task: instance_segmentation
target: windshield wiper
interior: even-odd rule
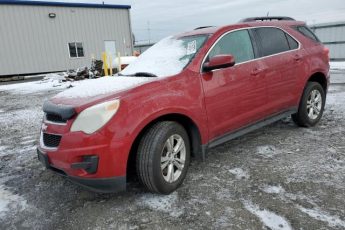
[[[136,72],[138,73],[130,74],[124,74],[118,73],[118,77],[119,76],[134,77],[132,76],[137,77],[158,77],[158,76],[152,73],[146,72]]]
[[[133,76],[148,77],[158,77],[158,76],[152,73],[146,72],[138,72],[134,74],[133,75]]]

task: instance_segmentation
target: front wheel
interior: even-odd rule
[[[152,126],[144,135],[140,142],[137,154],[137,158],[136,162],[138,175],[141,182],[150,191],[163,194],[169,194],[178,188],[182,184],[187,172],[190,160],[190,145],[188,135],[185,129],[178,123],[171,121],[163,121]]]
[[[298,125],[304,127],[309,127],[313,126],[317,124],[321,118],[323,114],[326,98],[325,92],[323,88],[319,83],[315,82],[308,82],[303,94],[297,113],[292,115],[293,121]]]

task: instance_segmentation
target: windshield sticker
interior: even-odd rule
[[[192,41],[187,44],[187,55],[193,54],[196,53],[196,40]]]

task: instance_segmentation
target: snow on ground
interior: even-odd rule
[[[267,186],[262,189],[265,192],[269,194],[277,194],[284,193],[285,191],[280,185],[278,186]]]
[[[298,205],[299,210],[305,213],[311,217],[317,220],[319,220],[325,222],[331,227],[342,227],[344,230],[345,228],[345,221],[341,220],[338,216],[333,216],[327,212],[321,210],[315,209],[310,209],[299,206]]]
[[[327,95],[326,104],[326,108],[328,105],[332,105],[332,107],[335,107],[340,110],[345,112],[345,92],[338,92],[334,94],[329,94]]]
[[[276,149],[276,147],[272,145],[261,145],[263,146],[258,146],[257,149],[257,154],[261,156],[266,158],[270,158],[280,153],[280,151]]]
[[[250,176],[247,171],[246,171],[241,168],[232,168],[234,169],[230,169],[229,172],[234,175],[236,176],[234,177],[238,180],[245,179],[249,179],[250,177]]]
[[[6,213],[11,211],[12,209],[19,210],[17,209],[22,210],[26,208],[27,204],[26,200],[22,198],[23,197],[11,193],[10,191],[6,190],[4,186],[0,184],[0,218],[1,218],[5,217]]]
[[[292,228],[290,224],[285,218],[265,209],[261,209],[256,205],[249,201],[244,201],[243,203],[246,209],[260,219],[264,225],[270,229],[275,230],[292,230]]]
[[[64,77],[58,74],[47,74],[46,77],[39,81],[35,81],[22,83],[16,83],[10,84],[0,85],[0,91],[8,91],[14,94],[18,93],[19,94],[23,94],[36,93],[54,90],[61,90],[65,89],[71,85],[71,82],[61,82]],[[72,83],[75,84],[77,83]]]
[[[341,219],[337,216],[332,215],[329,213],[320,209],[316,203],[313,200],[306,196],[302,194],[294,194],[286,192],[280,185],[276,186],[267,185],[260,189],[269,194],[278,194],[281,199],[286,200],[294,201],[295,200],[303,200],[303,201],[308,203],[308,206],[312,206],[315,207],[311,209],[309,208],[303,207],[301,204],[295,205],[296,208],[306,214],[315,219],[326,223],[331,227],[341,227],[345,228],[345,221]]]
[[[345,70],[345,62],[330,62],[330,69],[333,70]]]
[[[181,207],[177,207],[178,197],[178,196],[177,192],[173,192],[172,194],[168,195],[147,194],[140,196],[137,201],[138,205],[144,206],[147,207],[152,210],[157,210],[168,214],[173,217],[178,217],[182,215],[183,213],[183,208]]]
[[[1,152],[7,149],[9,147],[7,146],[0,146],[0,152]]]

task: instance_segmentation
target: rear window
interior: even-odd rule
[[[306,26],[295,26],[294,29],[296,30],[306,37],[307,37],[317,42],[321,42],[320,41],[316,35]]]
[[[262,27],[264,28],[259,28],[255,29],[255,31],[259,38],[261,46],[260,53],[260,57],[272,55],[290,50],[290,48],[285,32],[277,28],[269,27]],[[291,45],[294,46],[293,42],[292,40]]]

